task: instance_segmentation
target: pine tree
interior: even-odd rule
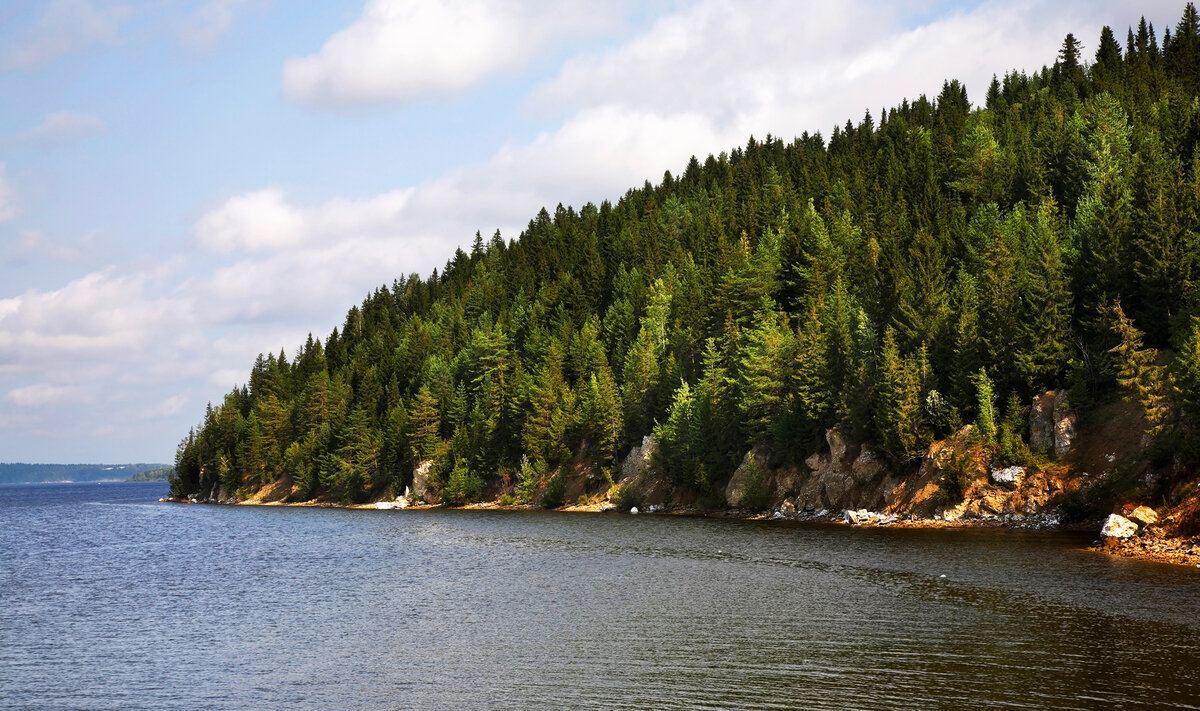
[[[1171,396],[1175,387],[1169,370],[1159,362],[1157,349],[1143,347],[1143,335],[1125,314],[1118,302],[1107,310],[1111,331],[1119,343],[1109,351],[1116,359],[1118,382],[1133,394],[1141,405],[1148,435],[1158,436],[1170,428],[1174,420],[1174,405]]]
[[[788,407],[786,390],[791,361],[794,357],[794,338],[785,317],[779,313],[775,304],[769,297],[763,297],[750,327],[746,332],[739,359],[739,367],[741,387],[738,409],[746,436],[752,442],[777,442],[779,432],[777,427]]]

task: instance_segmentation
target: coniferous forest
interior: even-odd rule
[[[571,468],[607,488],[623,453],[653,432],[662,469],[674,484],[719,507],[723,485],[751,446],[770,452],[775,463],[802,463],[833,427],[902,465],[965,423],[973,423],[1011,457],[1020,457],[1016,415],[1035,393],[1066,387],[1077,410],[1120,397],[1142,409],[1152,458],[1181,477],[1194,476],[1200,452],[1200,105],[1200,20],[1189,2],[1176,26],[1158,33],[1144,19],[1121,37],[1105,26],[1087,57],[1069,34],[1047,68],[996,76],[972,105],[965,86],[948,80],[936,97],[922,96],[845,123],[827,135],[805,132],[790,142],[768,134],[629,190],[619,201],[539,211],[516,241],[480,235],[426,278],[414,274],[374,291],[324,341],[311,337],[295,352],[258,356],[247,381],[213,406],[178,448],[173,493],[239,496],[282,481],[297,500],[363,501],[404,491],[418,462],[431,460],[432,486],[451,504],[513,491],[519,501]]]

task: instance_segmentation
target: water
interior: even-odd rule
[[[668,517],[455,511],[417,512],[159,505],[163,484],[0,486],[0,709],[155,709],[788,708],[1007,708],[1200,707],[1200,570],[1111,558],[1084,550],[1079,536],[1035,532],[860,529]]]

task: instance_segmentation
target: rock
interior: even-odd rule
[[[1052,450],[1059,459],[1068,452],[1075,440],[1077,416],[1071,411],[1065,389],[1049,391],[1034,397],[1029,417],[1030,439],[1030,447],[1036,451],[1045,452]]]
[[[1117,539],[1127,539],[1135,535],[1137,528],[1137,524],[1121,515],[1115,514],[1110,514],[1104,522],[1100,534],[1102,538]]]
[[[1135,508],[1127,517],[1143,527],[1148,527],[1159,523],[1159,517],[1155,511],[1149,507],[1143,505]]]
[[[1025,468],[1018,466],[1012,466],[1000,469],[992,468],[990,472],[991,479],[995,484],[1018,486],[1025,474]]]
[[[657,448],[652,434],[643,437],[642,445],[631,448],[622,465],[622,478],[631,478],[649,469],[652,457]]]
[[[647,509],[647,512],[652,514],[661,511],[663,507],[655,504],[651,504]]]
[[[796,512],[794,504],[789,500],[784,500],[780,505],[776,513],[783,518],[789,518],[795,516]]]
[[[396,506],[395,502],[389,501],[380,501],[375,503],[374,508],[380,510],[391,510],[397,507]]]
[[[414,469],[413,476],[412,494],[416,500],[421,500],[426,498],[428,484],[433,464],[433,460],[421,460]]]
[[[638,507],[634,506],[635,507],[631,507],[629,513],[635,515],[639,514],[640,513]]]
[[[766,468],[762,458],[757,455],[753,449],[746,453],[741,463],[730,478],[725,490],[725,500],[731,504],[741,504],[747,476],[752,465],[758,466],[761,474],[766,476]]]
[[[871,522],[874,518],[873,514],[865,509],[851,510],[848,509],[843,512],[843,518],[844,522],[850,525],[860,525]]]

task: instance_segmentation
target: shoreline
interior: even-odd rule
[[[570,505],[548,510],[531,504],[502,504],[497,500],[454,506],[442,504],[413,504],[380,508],[376,502],[349,504],[316,500],[297,502],[255,499],[226,503],[163,497],[160,503],[309,508],[329,508],[386,511],[466,510],[517,511],[541,510],[571,513],[686,516],[772,522],[815,523],[844,526],[892,528],[943,529],[1006,528],[1017,530],[1098,531],[1098,525],[1063,525],[1052,517],[1006,520],[1000,517],[985,519],[897,519],[878,522],[869,520],[857,523],[849,523],[843,515],[783,517],[764,512],[751,513],[734,510],[708,511],[687,508],[655,509],[635,514],[620,511],[609,502]],[[1200,568],[1200,536],[1191,539],[1170,537],[1139,536],[1128,539],[1099,539],[1084,549],[1115,557]]]

